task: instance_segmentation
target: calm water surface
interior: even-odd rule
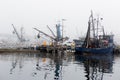
[[[59,54],[51,53],[0,53],[0,80],[120,80],[120,56],[118,55],[111,55],[113,54],[105,55],[86,55],[88,54],[81,55],[77,55],[70,53],[57,53]]]

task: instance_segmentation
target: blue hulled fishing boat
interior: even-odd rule
[[[81,40],[74,40],[75,44],[75,52],[78,53],[99,53],[103,54],[105,53],[109,53],[113,52],[113,46],[114,48],[113,39],[113,34],[107,35],[106,33],[105,35],[104,28],[101,24],[101,22],[103,19],[104,18],[99,18],[99,17],[98,15],[96,19],[95,17],[94,19],[93,14],[91,10],[91,14],[89,18],[88,24],[88,28],[86,36],[83,41],[83,39]]]

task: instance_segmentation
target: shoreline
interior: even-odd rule
[[[8,52],[12,53],[13,52],[33,52],[37,53],[41,51],[37,50],[33,50],[27,49],[0,49],[0,53],[4,53]]]

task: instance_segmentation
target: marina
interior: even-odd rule
[[[26,35],[23,26],[18,29],[17,25],[11,24],[12,28],[11,35],[4,35],[0,34],[0,79],[3,80],[120,80],[119,74],[120,60],[120,44],[116,43],[114,37],[116,36],[111,31],[110,33],[105,31],[105,28],[102,23],[103,19],[100,15],[95,16],[92,10],[91,9],[91,13],[88,19],[87,31],[83,31],[86,33],[82,36],[83,35],[77,35],[80,37],[71,38],[71,36],[75,33],[71,30],[69,29],[68,28],[66,32],[66,27],[64,24],[65,19],[62,18],[52,25],[52,27],[46,24],[45,24],[44,28],[40,27],[35,27],[33,26],[32,30],[33,30],[32,34],[29,36]],[[81,32],[78,28],[78,33],[82,33]],[[30,33],[29,28],[28,31]],[[65,33],[69,32],[69,34]]]

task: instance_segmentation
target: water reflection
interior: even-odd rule
[[[114,57],[113,59],[113,54],[107,54],[109,55],[105,54],[107,55],[103,54],[105,55],[91,54],[93,55],[75,55],[75,60],[83,63],[85,70],[84,68],[86,75],[84,76],[88,79],[85,80],[103,80],[104,73],[112,73],[113,69],[112,66],[113,68],[113,61]]]
[[[79,80],[82,78],[82,80],[103,80],[105,72],[106,73],[113,73],[113,62],[114,58],[112,54],[106,55],[75,55],[72,53],[60,52],[58,53],[1,53],[0,56],[0,65],[1,65],[5,66],[3,67],[10,70],[9,71],[5,70],[4,70],[4,74],[7,74],[7,72],[10,74],[6,75],[5,75],[3,80],[38,80],[71,80],[76,79],[74,80]],[[76,71],[76,66],[81,68],[80,69]],[[79,76],[80,73],[84,75],[83,77],[80,77]],[[10,79],[10,76],[13,76],[12,79]],[[1,70],[4,68],[0,67]],[[3,74],[3,73],[0,73],[0,75]],[[2,64],[5,63],[7,64]],[[19,79],[17,78],[20,77]],[[71,76],[70,74],[71,72]],[[79,78],[76,78],[77,77]]]
[[[64,57],[64,53],[60,52],[58,53],[45,53],[36,55],[36,56],[40,56],[39,57],[38,59],[37,57],[36,70],[41,71],[42,70],[46,71],[44,77],[45,80],[47,77],[47,75],[51,74],[50,73],[49,71],[54,71],[54,79],[56,80],[60,80],[61,76],[62,66],[62,61]],[[43,57],[42,58],[42,62],[45,63],[47,59],[48,61],[49,59],[49,64],[46,65],[42,64],[41,66],[40,61],[39,59],[41,59],[40,57]]]

